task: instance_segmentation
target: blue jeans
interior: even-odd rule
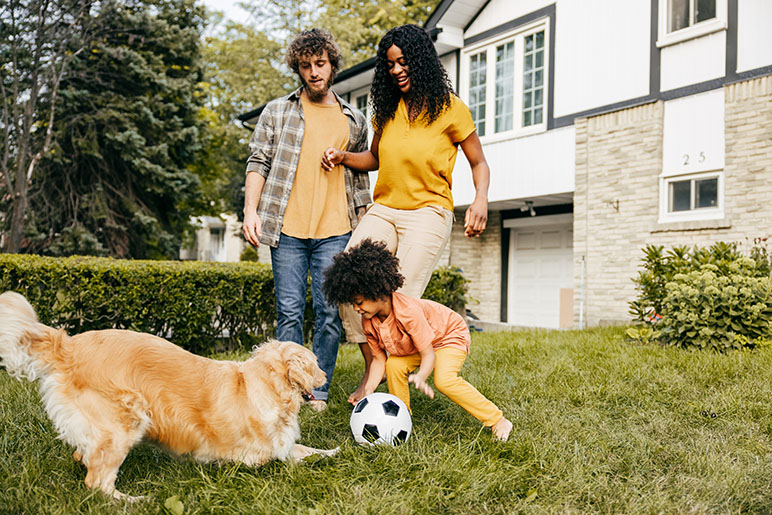
[[[319,367],[327,374],[326,384],[312,392],[315,399],[326,401],[335,366],[341,333],[341,325],[338,306],[329,303],[322,293],[323,273],[332,263],[332,257],[344,250],[351,233],[322,239],[300,239],[281,234],[277,248],[271,248],[271,256],[276,296],[277,317],[276,338],[282,341],[291,341],[303,345],[303,323],[306,300],[307,280],[310,270],[312,299],[315,316],[315,328],[312,349],[317,358]]]

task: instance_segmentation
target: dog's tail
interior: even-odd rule
[[[0,364],[13,376],[20,379],[26,378],[32,382],[43,374],[51,362],[52,354],[62,353],[62,339],[67,338],[65,333],[39,323],[34,309],[22,295],[11,291],[7,291],[0,295]]]

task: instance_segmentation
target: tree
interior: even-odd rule
[[[23,230],[27,221],[30,186],[37,173],[39,163],[51,149],[54,139],[55,109],[62,81],[71,65],[91,39],[88,24],[92,2],[88,0],[9,0],[0,6],[0,64],[0,92],[3,99],[0,126],[3,147],[0,157],[0,205],[3,209],[0,219],[3,228],[2,249],[7,252],[18,252],[22,247]]]
[[[40,164],[41,172],[31,180],[30,211],[25,229],[27,238],[25,251],[58,255],[77,254],[107,254],[117,257],[146,258],[175,258],[191,215],[203,210],[199,180],[192,167],[199,157],[203,122],[199,114],[204,98],[198,85],[203,77],[199,50],[204,11],[191,0],[112,1],[101,2],[91,21],[95,36],[83,53],[75,59],[61,85],[60,101],[54,105],[59,122],[55,129],[54,145]]]

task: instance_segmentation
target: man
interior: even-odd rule
[[[331,264],[333,256],[344,249],[354,228],[370,200],[368,173],[355,172],[340,165],[328,171],[321,166],[323,151],[332,146],[357,152],[367,149],[367,129],[364,115],[352,107],[329,88],[341,63],[340,51],[331,34],[318,28],[303,32],[293,40],[288,49],[286,59],[288,65],[300,78],[302,86],[289,95],[269,102],[262,113],[249,143],[251,154],[247,161],[243,233],[248,242],[257,247],[261,243],[270,245],[276,295],[277,316],[276,339],[303,344],[303,321],[308,275],[310,271],[315,324],[313,351],[327,377],[325,385],[313,392],[312,406],[319,411],[325,409],[336,360],[341,330],[338,306],[329,304],[322,293],[323,271]]]

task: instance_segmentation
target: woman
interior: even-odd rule
[[[487,195],[490,173],[469,109],[453,92],[450,82],[428,34],[417,25],[404,25],[390,30],[379,43],[370,98],[375,133],[369,151],[354,153],[331,148],[324,153],[321,165],[328,170],[338,164],[361,170],[380,170],[373,195],[374,201],[353,233],[347,250],[367,238],[384,241],[389,249],[399,260],[405,282],[400,292],[411,297],[421,297],[449,237],[453,223],[452,174],[459,145],[470,164],[476,191],[475,199],[466,211],[464,223],[466,237],[479,236],[485,228],[487,220]],[[352,397],[361,397],[372,359],[361,324],[361,318],[349,305],[341,306],[341,314],[348,341],[359,343],[366,365],[363,380]]]

